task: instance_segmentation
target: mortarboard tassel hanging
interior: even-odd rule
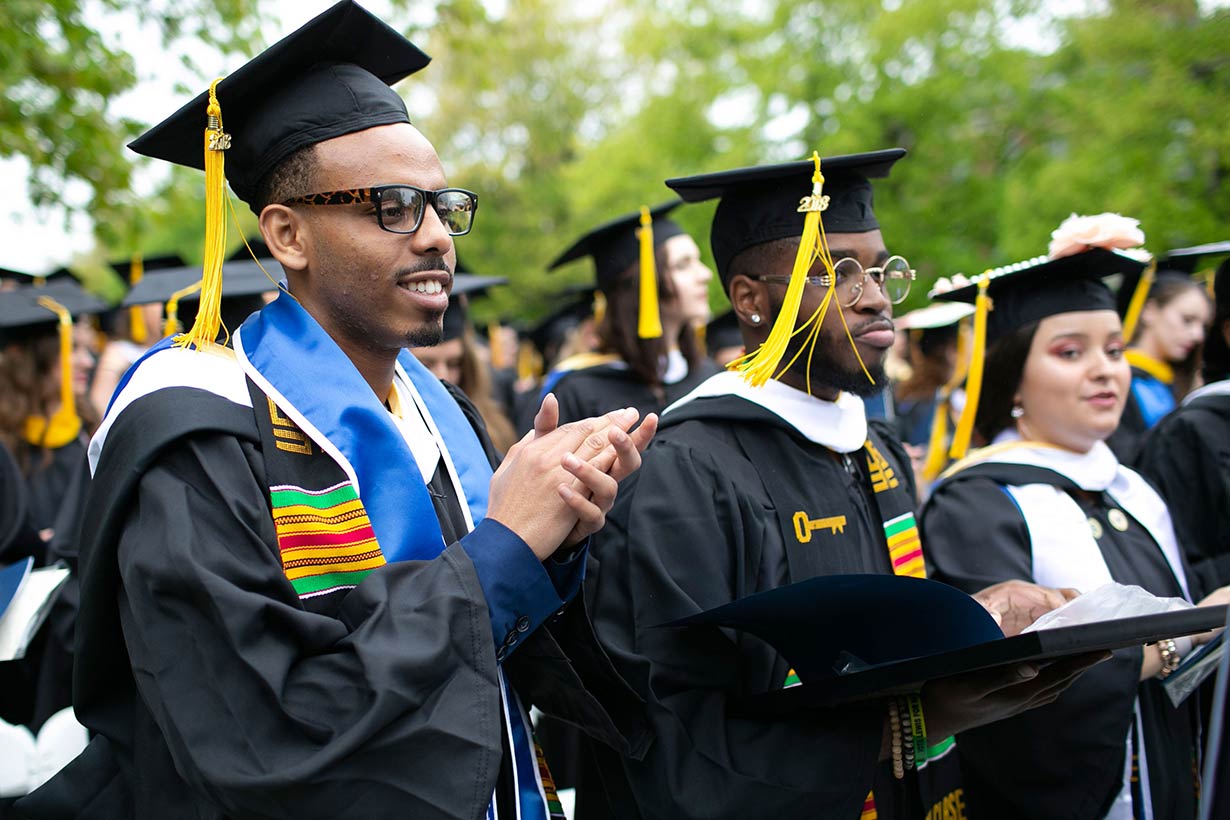
[[[179,335],[183,329],[178,317],[178,303],[185,297],[200,290],[202,286],[201,282],[196,282],[173,293],[165,306],[165,320],[162,334],[164,338]]]
[[[659,308],[658,288],[652,224],[652,218],[648,206],[642,206],[638,234],[640,246],[640,278],[638,332],[638,337],[642,339],[661,338],[662,330]]]
[[[978,407],[983,379],[985,357],[988,313],[991,308],[988,290],[990,275],[989,271],[981,275],[977,281],[978,288],[975,305],[973,339],[966,384],[966,401],[954,433],[949,455],[952,460],[963,459],[968,451]]]
[[[760,348],[728,363],[728,369],[738,370],[751,385],[761,387],[770,379],[779,377],[792,366],[806,348],[808,355],[807,389],[810,394],[810,361],[823,322],[835,294],[836,274],[824,231],[821,214],[827,208],[828,198],[822,195],[824,179],[818,152],[813,152],[814,169],[812,194],[802,199],[797,211],[806,213],[802,235],[783,302],[770,333]],[[796,329],[804,289],[809,272],[817,259],[822,262],[828,281],[827,292],[820,306],[811,317]],[[795,356],[783,367],[779,368],[791,338],[806,331],[807,335]],[[847,326],[845,331],[861,367],[870,381],[875,382],[863,363]],[[844,327],[845,318],[838,312]]]
[[[47,296],[40,296],[38,300],[39,305],[55,313],[58,318],[60,377],[60,406],[50,417],[32,416],[25,420],[23,436],[30,444],[50,449],[57,449],[66,445],[80,435],[81,421],[76,411],[72,369],[73,325],[71,314],[63,305]]]
[[[145,345],[149,339],[143,310],[141,305],[134,305],[129,308],[129,335],[132,342],[139,345]],[[142,280],[144,271],[142,255],[136,252],[131,259],[129,281],[130,287],[134,287]]]
[[[970,331],[966,322],[962,321],[958,329],[956,363],[953,375],[940,390],[931,428],[926,459],[923,468],[923,476],[928,481],[932,481],[939,476],[948,461],[948,453],[947,442],[952,394],[965,381],[969,366]]]
[[[222,267],[227,236],[226,211],[227,195],[223,153],[230,147],[231,137],[223,131],[221,110],[216,94],[219,78],[210,85],[207,112],[207,125],[204,135],[204,161],[206,177],[206,235],[199,311],[193,326],[187,333],[178,335],[174,341],[175,346],[186,347],[194,344],[199,350],[213,345],[221,329]]]
[[[1133,293],[1123,321],[1123,338],[1130,343],[1134,336],[1142,312],[1155,279],[1156,267],[1157,267],[1155,259],[1149,265],[1142,274]]]

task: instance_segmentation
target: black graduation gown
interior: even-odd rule
[[[198,389],[169,389],[139,398],[115,421],[92,483],[81,547],[82,605],[74,695],[78,716],[96,735],[85,753],[20,806],[38,818],[223,818],[280,817],[380,818],[478,818],[484,815],[500,768],[502,735],[495,650],[488,610],[473,564],[457,542],[433,560],[389,563],[351,589],[300,600],[283,572],[268,494],[270,466],[279,457],[256,412]],[[562,712],[611,742],[619,742],[612,720],[581,683],[551,634],[539,628],[509,658],[503,667],[526,703]],[[455,393],[490,454],[491,448],[472,405]],[[303,470],[341,469],[320,453]]]
[[[551,388],[559,401],[561,422],[568,422],[601,415],[616,409],[634,406],[643,418],[650,413],[660,413],[663,409],[689,393],[699,384],[720,370],[711,361],[704,359],[689,371],[688,375],[678,382],[662,386],[656,391],[626,369],[606,364],[570,371]]]
[[[885,710],[882,704],[854,705],[788,720],[751,720],[732,716],[728,711],[739,698],[782,688],[789,665],[772,647],[753,636],[728,630],[681,630],[658,625],[788,583],[792,576],[783,535],[799,505],[813,518],[846,515],[846,526],[813,542],[811,571],[794,574],[891,573],[881,519],[862,468],[862,450],[847,458],[804,438],[772,412],[735,396],[697,399],[668,413],[638,472],[624,481],[606,526],[592,544],[585,593],[599,640],[620,673],[646,701],[655,739],[645,756],[625,760],[621,771],[612,760],[603,771],[606,795],[617,804],[608,816],[622,818],[857,818],[874,783],[880,818],[904,817],[906,798],[878,757]],[[912,511],[913,484],[908,460],[886,424],[872,422],[870,435],[896,471]],[[798,498],[783,498],[782,485],[799,488]],[[762,480],[761,471],[775,475],[776,493]]]
[[[1135,468],[1150,480],[1166,500],[1193,578],[1203,596],[1230,582],[1230,394],[1211,394],[1194,398],[1166,417],[1151,431],[1135,463]]]
[[[1089,820],[1103,816],[1121,790],[1127,740],[1136,697],[1140,700],[1155,820],[1190,820],[1195,814],[1196,698],[1173,709],[1158,680],[1139,681],[1142,653],[1139,647],[1116,651],[1112,659],[1086,672],[1052,704],[957,736],[970,820],[1052,819]],[[1118,530],[1107,516],[1114,504],[1102,494],[1082,493],[1068,478],[1046,468],[984,463],[967,469],[938,484],[923,507],[920,523],[931,577],[970,592],[1010,579],[1033,580],[1031,544],[1026,521],[1004,487],[1041,483],[1065,488],[1102,533],[1097,540],[1112,578],[1119,583],[1138,585],[1159,596],[1180,597],[1183,593],[1155,540],[1128,514],[1126,531]]]

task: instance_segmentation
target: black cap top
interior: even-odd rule
[[[588,256],[593,258],[598,287],[605,290],[612,286],[618,276],[638,261],[640,250],[638,230],[640,226],[641,215],[639,211],[618,217],[590,231],[576,241],[550,264],[548,269],[553,270],[575,260]],[[650,215],[653,221],[653,237],[655,249],[670,238],[686,233],[677,223],[665,218],[669,213],[682,204],[681,200],[672,200],[650,208]]]
[[[260,260],[269,276],[265,275],[256,261],[250,258],[245,261],[227,261],[223,267],[222,299],[247,296],[277,290],[277,281],[284,277],[281,265],[271,258]],[[130,290],[121,303],[121,307],[166,302],[177,292],[201,281],[201,270],[199,266],[180,266],[180,267],[161,269],[152,275],[146,276]],[[194,301],[199,299],[199,291],[182,297],[182,302]]]
[[[1043,256],[991,270],[987,292],[992,302],[987,325],[987,344],[1029,323],[1057,314],[1091,310],[1116,310],[1115,297],[1101,279],[1115,274],[1138,275],[1146,266],[1146,262],[1117,251],[1095,247],[1083,252],[1055,259]],[[979,287],[975,284],[932,295],[936,301],[975,303]]]
[[[105,302],[86,291],[73,280],[58,280],[41,286],[24,285],[14,289],[0,292],[0,342],[6,343],[23,338],[30,333],[53,327],[59,320],[55,313],[39,304],[39,298],[45,296],[63,305],[73,316],[102,312],[108,308]]]
[[[443,329],[442,342],[462,337],[468,318],[468,297],[480,295],[492,287],[508,283],[507,277],[490,276],[462,273],[455,273],[447,310],[444,315],[442,325]]]
[[[225,159],[225,174],[238,198],[250,202],[261,179],[294,151],[340,136],[380,125],[410,122],[402,99],[388,86],[425,67],[431,59],[392,28],[350,0],[342,0],[223,79],[216,88],[224,131],[233,138]],[[207,123],[208,93],[204,93],[129,145],[137,153],[200,169],[204,168],[203,136]]]
[[[145,258],[141,260],[143,274],[149,274],[154,272],[182,268],[187,264],[183,258],[174,254],[168,254]],[[109,263],[110,266],[126,283],[130,281],[132,270],[132,259]]]
[[[240,261],[249,260],[254,258],[262,260],[273,258],[268,248],[267,244],[260,238],[253,238],[240,245],[227,259],[227,261]]]
[[[1230,241],[1221,241],[1184,248],[1175,249],[1168,252],[1159,260],[1159,268],[1188,273],[1192,273],[1203,257],[1214,257],[1230,254]]]
[[[767,242],[802,235],[806,214],[798,211],[801,199],[811,194],[814,162],[809,160],[750,167],[665,181],[687,202],[696,202],[717,198],[721,200],[714,217],[710,239],[718,272],[724,284],[728,282],[730,261],[743,250]],[[825,230],[830,233],[864,233],[879,227],[873,211],[870,179],[886,177],[895,162],[907,154],[904,148],[895,148],[871,152],[822,158],[820,168],[825,180],[821,195],[829,197],[829,204],[821,216]]]
[[[76,278],[65,266],[45,274],[36,274],[5,268],[0,268],[0,282],[19,285],[34,283],[40,285],[55,281],[66,281],[77,282]]]

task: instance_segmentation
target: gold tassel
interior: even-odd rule
[[[932,481],[939,476],[948,461],[948,453],[946,444],[951,410],[951,398],[953,393],[965,380],[969,367],[968,352],[971,332],[966,321],[962,319],[958,331],[956,361],[953,375],[940,390],[930,433],[926,460],[923,467],[923,476],[928,481]]]
[[[162,334],[164,338],[177,335],[182,332],[182,326],[178,317],[178,304],[185,297],[200,290],[202,286],[201,282],[196,282],[173,293],[165,306],[165,320]]]
[[[595,291],[593,299],[592,308],[595,326],[601,326],[605,319],[607,310],[607,300],[605,294],[600,291]]]
[[[61,373],[60,388],[60,406],[50,418],[33,416],[26,419],[23,434],[24,438],[31,444],[57,450],[77,437],[81,428],[81,421],[76,411],[72,367],[73,335],[73,321],[70,313],[63,305],[47,296],[40,296],[37,301],[39,305],[56,314],[58,318],[59,356]]]
[[[990,280],[989,270],[978,278],[978,291],[975,303],[973,340],[966,386],[966,400],[954,434],[949,454],[951,460],[958,460],[964,457],[968,451],[979,402],[982,385],[986,343],[987,320],[990,307],[990,298],[987,292]]]
[[[195,346],[202,350],[215,344],[222,327],[221,316],[222,266],[224,259],[227,233],[226,212],[227,197],[224,164],[224,153],[230,146],[232,137],[224,132],[220,107],[216,94],[219,78],[210,85],[207,112],[207,125],[204,135],[204,159],[206,178],[206,236],[199,312],[191,329],[185,334],[175,336],[174,345],[181,347]]]
[[[537,379],[542,373],[542,366],[541,357],[534,348],[533,343],[527,340],[521,340],[518,350],[517,370],[518,380]]]
[[[501,334],[501,327],[499,322],[493,321],[488,323],[487,330],[489,353],[492,369],[501,369],[504,359],[503,342]]]
[[[638,337],[642,339],[661,338],[662,330],[659,308],[656,265],[651,213],[647,206],[642,206],[638,235],[640,244],[640,276]]]
[[[1131,342],[1135,334],[1141,313],[1148,299],[1148,295],[1155,280],[1156,261],[1152,261],[1142,274],[1132,295],[1123,323],[1123,337],[1126,342]]]
[[[808,351],[806,386],[810,395],[811,361],[822,324],[835,294],[836,274],[824,230],[821,215],[828,205],[828,198],[822,195],[824,177],[821,171],[821,160],[817,152],[813,152],[814,169],[812,194],[801,199],[798,212],[806,213],[803,231],[783,303],[768,337],[758,350],[738,358],[728,364],[728,369],[738,370],[751,385],[761,387],[771,378],[778,378],[792,367],[804,350]],[[817,258],[821,261],[828,277],[829,285],[822,303],[812,316],[796,328],[807,277]],[[792,337],[806,332],[802,345],[785,367],[779,367]],[[844,318],[839,309],[839,317],[855,355],[867,378],[874,384],[874,380],[863,363]]]
[[[129,308],[129,333],[131,341],[139,345],[145,345],[149,339],[142,305],[134,305]],[[137,253],[132,256],[130,267],[130,277],[129,281],[130,287],[134,287],[142,280],[144,271],[142,255]]]

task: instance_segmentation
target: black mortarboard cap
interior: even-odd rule
[[[639,211],[618,217],[595,228],[578,239],[549,265],[549,270],[553,270],[573,261],[589,256],[594,260],[596,280],[599,288],[605,290],[611,287],[619,275],[630,268],[639,260],[640,250],[639,230],[641,215]],[[658,205],[649,209],[653,231],[653,240],[655,248],[671,238],[685,233],[684,228],[665,217],[683,202],[676,199]]]
[[[546,301],[560,305],[530,328],[527,335],[541,354],[545,357],[561,344],[568,332],[593,315],[595,294],[594,287],[574,287],[553,296],[547,296]]]
[[[1193,273],[1202,258],[1230,255],[1230,241],[1221,241],[1189,247],[1176,249],[1167,252],[1159,261],[1159,268],[1188,273]]]
[[[261,265],[250,258],[245,261],[227,261],[223,267],[222,296],[224,300],[263,293],[277,289],[277,282],[283,278],[283,269],[273,258],[261,259]],[[130,290],[121,303],[121,307],[165,302],[178,292],[200,281],[200,268],[196,266],[181,266],[157,271],[154,275],[146,276]],[[199,292],[182,297],[183,302],[199,300]],[[267,274],[261,270],[262,264]]]
[[[183,258],[174,254],[168,254],[144,258],[141,261],[143,276],[156,272],[173,269],[183,268],[186,264]],[[132,269],[132,259],[109,263],[111,268],[127,283],[131,281]]]
[[[53,328],[59,321],[55,313],[39,304],[39,297],[49,297],[65,307],[72,316],[102,312],[108,307],[104,301],[86,291],[73,280],[57,280],[41,286],[24,285],[12,290],[0,292],[0,343],[7,343],[24,338],[30,334]]]
[[[717,351],[725,348],[745,346],[737,316],[732,309],[723,313],[712,320],[706,325],[705,340],[707,352],[711,357]]]
[[[448,341],[462,336],[468,319],[468,297],[480,295],[491,287],[505,284],[509,281],[505,277],[477,275],[459,272],[455,274],[449,300],[449,305],[444,315],[442,325],[443,329],[442,341]]]
[[[987,291],[992,303],[987,322],[987,345],[1014,330],[1053,315],[1088,310],[1116,310],[1115,296],[1102,279],[1116,274],[1137,275],[1147,266],[1145,262],[1118,251],[1096,248],[1056,259],[1042,256],[989,271]],[[936,301],[975,303],[979,287],[975,284],[933,295]]]
[[[74,275],[65,266],[45,274],[36,274],[5,268],[0,268],[0,281],[20,285],[31,284],[42,285],[55,281],[77,281]]]
[[[267,244],[260,238],[255,238],[246,241],[246,243],[239,246],[227,259],[227,261],[241,261],[255,259],[263,260],[272,258],[272,255],[268,248]]]
[[[225,155],[225,174],[237,197],[250,203],[260,181],[285,158],[307,146],[375,126],[410,122],[403,100],[388,86],[425,67],[431,59],[395,30],[350,0],[344,0],[327,10],[226,77],[216,86],[223,127],[233,140]],[[137,153],[203,170],[203,136],[207,123],[208,92],[202,94],[129,145]]]
[[[814,162],[809,160],[750,167],[665,181],[685,202],[697,202],[717,198],[721,200],[714,215],[710,239],[717,269],[724,285],[728,283],[730,261],[742,251],[763,243],[802,235],[806,213],[798,211],[801,199],[811,194]],[[823,195],[830,198],[821,218],[827,233],[864,233],[879,227],[874,214],[871,179],[886,177],[895,162],[907,154],[904,148],[895,148],[871,152],[821,158],[821,172],[824,176]]]

